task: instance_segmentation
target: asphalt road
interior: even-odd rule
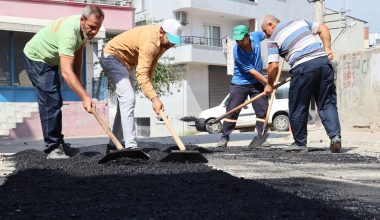
[[[128,173],[146,172],[151,174],[155,172],[168,174],[177,172],[210,173],[204,176],[199,174],[196,181],[188,176],[181,176],[179,182],[173,182],[171,186],[179,194],[184,193],[184,198],[191,199],[190,193],[198,193],[178,186],[184,183],[183,187],[195,187],[203,197],[196,196],[192,199],[217,204],[203,207],[217,211],[226,210],[225,216],[245,218],[249,217],[305,219],[303,218],[320,219],[330,218],[337,219],[379,219],[380,213],[380,139],[377,133],[345,132],[346,137],[342,154],[333,154],[328,151],[328,139],[325,135],[323,129],[309,130],[309,139],[308,146],[314,149],[310,152],[283,152],[280,147],[293,141],[289,133],[280,133],[272,132],[268,140],[272,144],[270,148],[250,149],[247,146],[254,134],[250,133],[236,133],[232,135],[229,147],[222,149],[213,147],[221,135],[199,135],[181,138],[189,148],[193,148],[197,145],[210,149],[211,153],[204,154],[209,161],[206,167],[190,166],[186,168],[181,165],[169,166],[156,165],[155,163],[139,165],[137,170],[133,168],[135,164],[130,162],[114,164],[110,169],[121,168]],[[44,159],[38,154],[32,153],[20,170],[15,170],[11,178],[20,178],[19,182],[15,182],[22,188],[26,179],[32,178],[31,174],[25,173],[28,169],[29,162],[37,160],[37,164],[45,164],[49,170],[62,170],[71,172],[72,167],[67,163],[54,165]],[[42,149],[42,141],[15,141],[11,142],[2,142],[1,153],[13,153],[29,149]],[[92,138],[68,139],[69,142],[85,151],[95,146],[102,148],[107,141],[107,137]],[[93,157],[82,157],[74,159],[76,164],[84,163],[84,167],[90,167],[90,170],[83,169],[84,176],[98,175],[107,171],[104,167],[99,168],[92,165]],[[174,141],[169,137],[139,139],[143,146],[155,146],[168,147],[175,146]],[[185,213],[199,212],[201,215],[193,215],[194,219],[221,217],[217,214],[207,215],[205,210],[199,211],[194,203],[194,206],[189,206]],[[8,157],[2,157],[0,164],[13,168],[24,160],[13,160]],[[246,202],[255,207],[261,207],[261,211],[255,213],[248,210],[243,211],[239,215],[239,207],[245,207]],[[204,190],[216,192],[220,201],[224,201],[228,207],[218,203],[213,196]],[[43,181],[44,172],[34,173],[38,182]],[[236,191],[240,197],[229,198],[222,195],[230,194]],[[167,209],[163,218],[173,214],[174,209]],[[153,217],[150,215],[142,215],[143,211],[135,213],[136,217]],[[270,203],[283,207],[271,209],[267,207]],[[252,181],[250,187],[246,189],[245,181]],[[252,198],[256,196],[261,199],[261,203]],[[72,216],[78,216],[80,211],[76,210]],[[10,196],[5,189],[2,196]],[[236,188],[231,189],[229,184],[236,184]],[[174,199],[170,205],[174,204],[181,201]],[[231,179],[223,174],[232,175],[235,179]],[[150,209],[144,212],[153,212],[158,210]],[[124,172],[113,174],[124,176]],[[11,188],[5,180],[4,185]],[[234,200],[239,204],[231,205]],[[268,195],[267,191],[276,192]],[[156,195],[166,197],[163,193]],[[98,193],[97,189],[90,193]],[[153,178],[148,181],[158,181]],[[118,187],[118,182],[112,182]],[[146,196],[143,191],[137,191]],[[218,172],[217,177],[212,175]],[[120,212],[116,217],[121,217]],[[58,216],[63,217],[61,212]],[[13,215],[2,215],[8,217]],[[79,173],[83,171],[74,171]]]

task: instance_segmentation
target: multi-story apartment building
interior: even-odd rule
[[[301,18],[312,20],[314,15],[314,4],[306,0],[188,0],[166,0],[162,1],[148,0],[134,0],[133,3],[136,8],[136,22],[141,24],[145,21],[175,18],[183,24],[183,45],[170,50],[163,56],[174,57],[173,65],[182,65],[183,80],[179,86],[173,88],[174,94],[163,98],[166,111],[176,130],[182,135],[189,133],[195,129],[179,119],[185,116],[196,116],[203,110],[219,104],[229,91],[229,84],[231,76],[227,74],[227,62],[223,47],[225,39],[232,36],[232,30],[235,25],[242,24],[248,25],[251,31],[261,30],[260,24],[263,17],[267,14],[272,14],[284,21]],[[161,121],[157,119],[151,108],[148,100],[142,98],[137,100],[136,114],[139,133],[154,136],[160,136],[168,133]],[[266,45],[263,41],[263,60],[266,69]]]
[[[60,17],[78,14],[81,14],[83,8],[88,4],[95,4],[100,6],[105,12],[105,19],[102,27],[96,38],[86,45],[82,73],[83,77],[82,80],[86,85],[86,90],[93,95],[93,87],[96,83],[98,76],[94,74],[94,64],[97,60],[98,52],[98,41],[104,39],[107,34],[116,34],[131,28],[134,24],[134,9],[131,4],[130,0],[19,0],[2,0],[0,3],[0,136],[5,136],[13,138],[22,137],[42,137],[38,113],[36,98],[36,93],[29,80],[24,69],[23,60],[23,49],[25,45],[33,36],[36,32],[51,21]],[[104,133],[97,124],[93,117],[82,109],[80,100],[65,84],[62,89],[64,101],[63,114],[65,119],[63,125],[64,133],[68,136],[98,135]],[[107,101],[99,103],[99,108],[105,116],[107,111]]]

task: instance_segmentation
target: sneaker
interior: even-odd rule
[[[107,144],[107,146],[106,153],[110,153],[118,150],[115,145],[111,144]],[[125,149],[133,150],[138,149],[138,146],[135,146],[125,147],[124,144],[122,144]]]
[[[290,145],[284,146],[282,149],[282,150],[287,152],[296,151],[300,152],[301,151],[308,151],[308,149],[306,145],[302,146],[299,146],[295,144],[297,143],[293,143]]]
[[[138,146],[130,146],[128,147],[129,146],[125,147],[126,149],[133,150],[138,149]]]
[[[67,155],[66,155],[64,151],[60,148],[59,147],[53,150],[47,155],[47,159],[67,159],[71,157]]]
[[[339,153],[341,148],[341,140],[340,136],[336,136],[331,139],[330,147],[330,151],[333,153]]]
[[[72,157],[79,153],[79,149],[77,148],[71,147],[71,144],[63,142],[64,143],[60,144],[58,148],[60,148],[67,156]]]
[[[227,147],[228,141],[228,140],[222,138],[217,144],[217,147]]]

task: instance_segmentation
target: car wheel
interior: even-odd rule
[[[289,129],[289,125],[290,125],[288,116],[286,115],[277,115],[273,120],[272,125],[275,130],[280,131],[288,131]]]
[[[213,124],[209,123],[214,119],[209,119],[211,120],[206,121],[206,131],[210,134],[212,134],[221,133],[223,128],[222,125],[222,123],[220,121],[216,123],[211,123]]]

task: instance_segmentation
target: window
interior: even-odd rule
[[[146,137],[150,137],[150,118],[148,117],[138,117],[136,118],[137,130],[137,135],[140,136]]]
[[[281,86],[277,89],[275,95],[277,100],[278,99],[287,99],[289,94],[289,84],[284,84],[286,85]]]
[[[24,66],[23,62],[24,56],[23,50],[26,43],[32,38],[33,34],[31,33],[18,32],[0,31],[0,39],[5,39],[0,42],[0,86],[19,87],[31,87],[32,85],[26,72]]]
[[[146,4],[145,0],[135,0],[133,1],[133,5],[136,9],[136,12],[145,11],[146,9]]]
[[[208,39],[205,41],[207,42],[202,42],[205,44],[211,46],[221,46],[220,33],[220,28],[219,26],[207,25],[203,25],[203,32],[204,32],[203,36]]]
[[[5,31],[0,31],[0,39],[2,39],[0,42],[0,86],[11,86],[11,69],[10,64],[11,64],[9,43],[10,37],[9,32]]]

